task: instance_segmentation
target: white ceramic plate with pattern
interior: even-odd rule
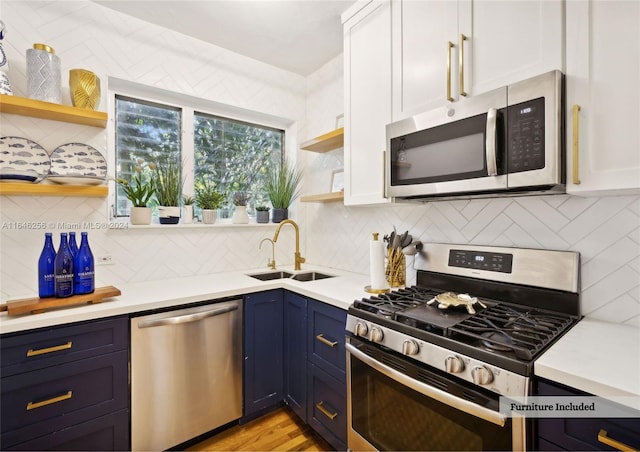
[[[59,176],[51,175],[47,177],[47,180],[58,184],[81,185],[99,185],[103,184],[107,180],[103,177],[83,176]]]
[[[1,180],[6,180],[38,182],[44,178],[49,173],[51,164],[50,157],[44,148],[34,141],[20,137],[6,136],[0,138],[0,176]]]
[[[53,151],[50,158],[51,162],[50,174],[53,176],[90,177],[105,178],[107,173],[107,165],[104,156],[97,150],[89,145],[81,143],[68,143],[60,146]]]

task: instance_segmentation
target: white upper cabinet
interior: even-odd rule
[[[563,70],[563,4],[561,0],[518,1],[458,0],[393,0],[393,121],[458,101],[461,97],[474,95],[555,69]]]
[[[345,121],[344,144],[345,188],[344,205],[366,205],[390,202],[384,196],[384,166],[383,161],[386,144],[385,125],[391,121],[391,16],[390,1],[371,1],[362,8],[360,3],[343,15],[344,45]]]
[[[601,1],[569,0],[566,5],[567,143],[567,192],[574,194],[591,195],[622,194],[640,194],[640,1]]]

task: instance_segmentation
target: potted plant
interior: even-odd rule
[[[127,198],[132,204],[130,211],[130,221],[132,225],[147,225],[151,223],[151,218],[152,210],[147,205],[155,193],[155,182],[152,176],[147,183],[143,182],[143,166],[144,162],[142,159],[138,159],[134,174],[129,182],[122,178],[115,178],[116,183],[121,186]],[[149,169],[155,169],[155,165],[151,162],[148,166]]]
[[[286,160],[280,166],[271,169],[266,178],[266,191],[272,205],[272,221],[277,224],[288,218],[288,208],[299,195],[298,189],[302,176],[302,170],[297,168]]]
[[[265,205],[258,205],[260,206],[256,206],[256,222],[259,223],[268,223],[269,221],[269,207]]]
[[[235,211],[231,221],[235,224],[245,224],[249,223],[249,218],[247,212],[247,204],[250,198],[250,196],[247,192],[243,191],[238,191],[233,194],[233,202],[235,206]]]
[[[180,217],[180,210],[179,206],[181,195],[182,183],[179,164],[175,160],[170,158],[166,161],[157,165],[154,175],[154,179],[156,190],[156,199],[158,203],[158,209],[159,219],[161,224],[178,224]]]
[[[182,204],[182,223],[193,223],[193,205],[195,202],[194,197],[186,195],[183,195]]]
[[[196,182],[195,187],[195,202],[202,210],[202,216],[204,224],[211,224],[215,223],[217,215],[216,211],[222,204],[225,198],[224,194],[218,192],[214,183],[206,180],[201,180]]]

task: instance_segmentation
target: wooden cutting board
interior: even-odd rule
[[[27,313],[35,314],[44,312],[48,309],[87,303],[94,304],[104,301],[104,299],[121,295],[121,291],[113,286],[97,287],[93,293],[78,295],[74,295],[70,297],[62,298],[37,298],[39,297],[24,299],[12,300],[0,306],[0,311],[7,311],[8,315],[17,315]]]

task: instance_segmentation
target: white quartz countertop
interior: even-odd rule
[[[640,410],[640,329],[633,327],[584,318],[540,357],[536,361],[534,365],[535,375],[569,386],[594,395],[614,400]]]
[[[305,282],[288,279],[280,279],[269,281],[261,281],[247,275],[272,271],[266,268],[213,274],[122,285],[116,287],[121,290],[121,295],[97,304],[76,305],[52,310],[39,314],[27,314],[9,317],[6,312],[0,313],[0,334],[23,331],[52,326],[170,307],[176,307],[191,303],[229,297],[240,296],[250,293],[280,288],[289,289],[300,294],[346,310],[355,299],[370,296],[363,288],[369,283],[369,276],[305,264],[303,271],[295,272],[290,268],[284,267],[280,269],[293,273],[317,271],[336,277]]]

